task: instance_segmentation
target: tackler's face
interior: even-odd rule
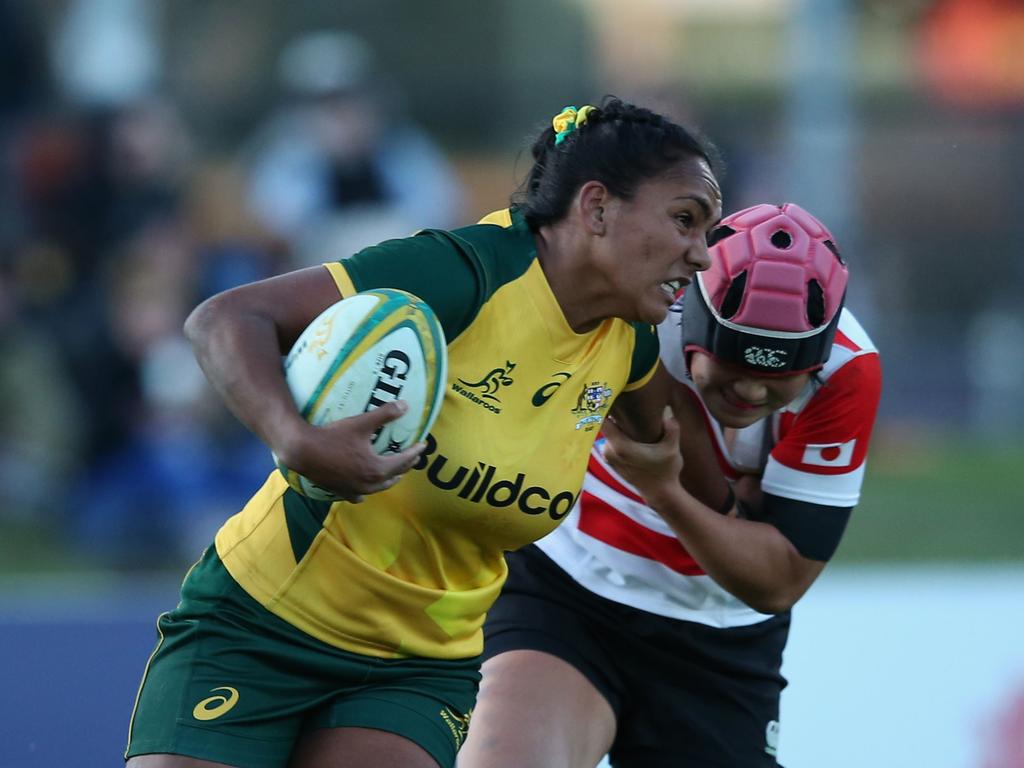
[[[679,288],[690,283],[697,272],[708,268],[710,263],[706,241],[708,233],[721,217],[721,194],[717,181],[706,161],[698,157],[689,157],[678,162],[662,174],[641,183],[629,199],[611,197],[605,211],[608,236],[604,244],[601,267],[613,284],[622,305],[619,317],[656,324],[665,318]]]
[[[714,418],[723,426],[737,428],[748,426],[789,404],[800,395],[809,382],[811,374],[804,372],[787,375],[764,375],[746,367],[722,361],[703,351],[697,350],[689,354],[689,370],[703,401]]]

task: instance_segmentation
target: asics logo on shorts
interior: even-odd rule
[[[201,721],[208,721],[216,719],[230,711],[237,703],[239,699],[239,692],[235,688],[228,686],[213,688],[210,692],[217,695],[210,696],[199,702],[194,708],[192,713],[194,718]]]

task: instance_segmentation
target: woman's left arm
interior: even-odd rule
[[[616,398],[610,410],[611,417],[623,433],[642,443],[652,443],[658,441],[663,435],[662,415],[669,400],[670,377],[660,363],[655,372],[647,383],[637,389],[624,392]]]

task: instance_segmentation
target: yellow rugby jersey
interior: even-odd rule
[[[261,490],[216,535],[216,549],[228,571],[248,593],[275,614],[316,638],[346,650],[379,657],[465,658],[481,653],[483,617],[498,594],[507,574],[503,553],[545,536],[569,512],[579,493],[592,444],[615,396],[646,383],[657,364],[657,338],[652,327],[611,318],[589,333],[577,334],[568,325],[540,267],[531,230],[516,211],[501,211],[472,226],[450,232],[431,230],[366,249],[346,261],[327,265],[343,296],[378,287],[400,288],[420,296],[436,311],[448,339],[449,368],[444,401],[419,463],[390,490],[367,496],[362,504],[315,502],[290,489],[278,471],[273,472]]]

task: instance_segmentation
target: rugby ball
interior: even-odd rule
[[[436,418],[443,398],[447,373],[447,348],[442,328],[432,309],[418,297],[397,289],[376,289],[358,293],[329,306],[303,331],[284,360],[284,375],[298,410],[309,423],[318,426],[367,412],[398,398],[408,403],[408,410],[398,419],[383,426],[372,438],[373,449],[380,454],[400,451],[425,438]],[[275,456],[276,465],[292,488],[313,499],[333,501],[339,497],[283,465]]]

